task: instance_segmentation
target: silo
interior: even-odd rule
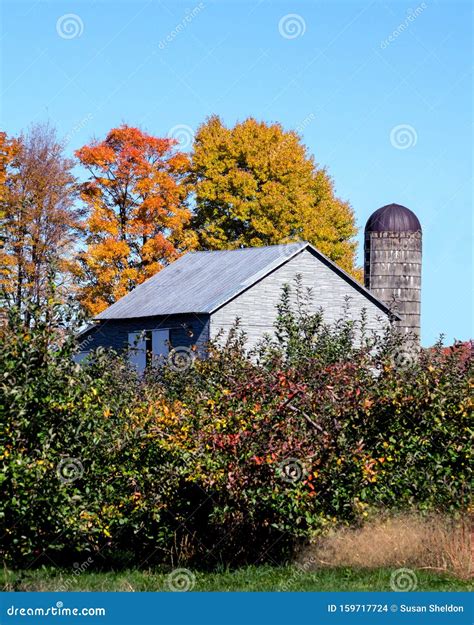
[[[365,229],[364,262],[364,274],[365,286],[402,318],[397,325],[403,333],[414,333],[419,341],[420,330],[422,243],[422,230],[419,220],[411,210],[398,204],[390,204],[377,209],[368,220]]]

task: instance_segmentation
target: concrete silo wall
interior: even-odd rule
[[[422,232],[365,232],[365,253],[364,266],[365,286],[377,297],[381,300],[402,318],[397,324],[401,331],[405,333],[411,332],[420,336],[421,293]]]

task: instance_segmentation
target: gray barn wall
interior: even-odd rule
[[[128,334],[132,332],[140,332],[144,330],[163,329],[170,329],[170,342],[172,347],[192,347],[196,345],[198,353],[202,353],[209,340],[209,315],[200,315],[189,314],[185,315],[177,315],[146,317],[120,320],[108,320],[99,322],[97,326],[79,336],[78,341],[80,353],[92,351],[100,346],[120,351],[128,346]],[[191,328],[192,336],[188,333],[188,328]]]
[[[315,310],[323,308],[325,320],[330,323],[335,322],[343,316],[345,296],[351,297],[349,313],[353,319],[359,319],[364,307],[367,312],[367,327],[378,331],[388,320],[387,316],[380,308],[307,250],[304,250],[282,266],[211,315],[210,326],[210,337],[215,338],[221,328],[226,333],[234,323],[237,316],[241,319],[241,326],[248,336],[248,348],[253,348],[265,333],[273,334],[273,325],[277,314],[276,307],[281,297],[281,291],[284,284],[294,285],[297,274],[301,274],[303,287],[311,287],[313,294],[313,305]]]

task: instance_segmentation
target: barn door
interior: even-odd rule
[[[152,330],[152,348],[153,360],[155,364],[163,361],[167,356],[169,352],[169,329],[161,329],[159,330]]]
[[[146,341],[144,332],[133,332],[128,334],[129,354],[129,358],[130,364],[136,368],[139,373],[143,373],[146,366]]]

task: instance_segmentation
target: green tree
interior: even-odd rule
[[[353,275],[360,276],[355,264],[355,235],[357,231],[352,209],[348,204],[335,196],[332,180],[323,168],[319,168],[296,132],[284,130],[280,124],[269,124],[250,118],[232,128],[225,127],[219,117],[211,116],[197,131],[192,159],[192,175],[196,204],[194,223],[201,249],[221,249],[278,244],[300,240],[307,240]]]

